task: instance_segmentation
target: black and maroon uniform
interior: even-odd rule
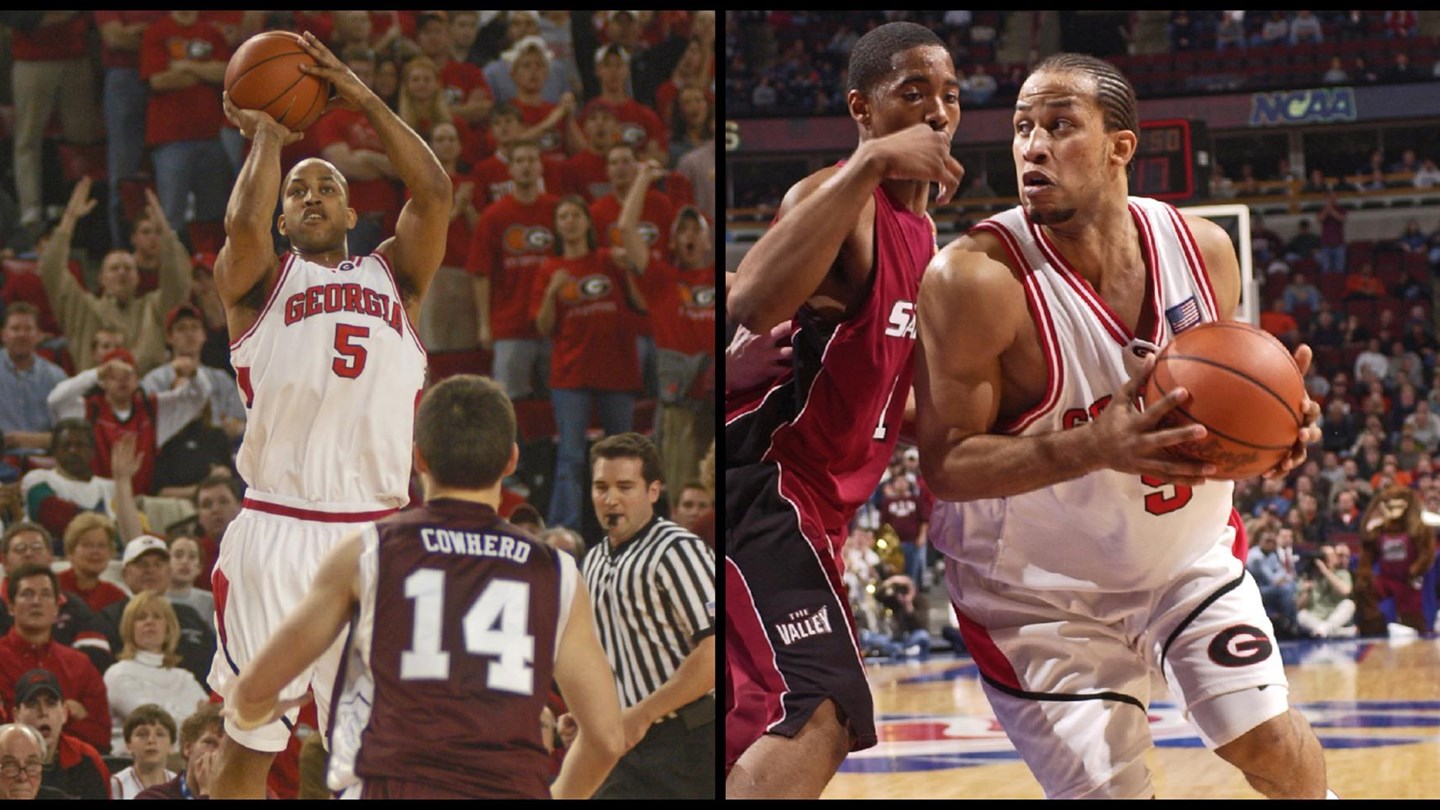
[[[921,277],[936,248],[933,227],[927,215],[912,212],[880,187],[875,190],[874,262],[869,285],[844,321],[827,324],[806,305],[794,318],[792,370],[765,389],[727,397],[725,434],[726,556],[726,651],[727,673],[726,761],[728,766],[764,732],[794,736],[824,699],[833,697],[854,731],[854,751],[876,744],[871,697],[853,627],[839,555],[856,508],[873,494],[894,449],[911,383],[916,335],[915,308]]]
[[[556,646],[569,611],[577,577],[574,561],[501,519],[490,506],[461,500],[441,499],[377,522],[364,531],[366,549],[361,558],[361,613],[353,625],[350,647],[369,663],[367,677],[374,683],[367,718],[356,718],[352,672],[339,678],[331,748],[344,765],[346,746],[333,735],[361,729],[352,773],[364,779],[363,796],[547,798],[555,769],[541,742],[540,716],[552,683]],[[353,653],[345,658],[347,670],[357,663]]]

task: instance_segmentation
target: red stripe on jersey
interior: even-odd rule
[[[284,284],[287,275],[296,258],[294,254],[287,252],[284,257],[281,269],[274,286],[270,291],[264,305],[259,309],[255,320],[241,337],[231,342],[230,347],[232,352],[238,348],[257,329],[266,313],[272,306]]]
[[[1158,345],[1163,335],[1164,296],[1162,288],[1163,274],[1160,270],[1158,249],[1153,224],[1146,215],[1144,209],[1132,203],[1130,207],[1131,213],[1141,232],[1147,270],[1151,278],[1151,305],[1155,316],[1151,323],[1151,333],[1145,339]]]
[[[1036,405],[1011,419],[996,425],[996,429],[1008,433],[1019,433],[1052,408],[1058,400],[1063,381],[1063,364],[1060,358],[1058,337],[1044,301],[1044,297],[1033,278],[1035,271],[1026,260],[1013,234],[1006,228],[990,221],[985,221],[974,227],[991,232],[998,238],[1011,257],[1021,278],[1030,312],[1046,358],[1047,368],[1046,393]]]
[[[1196,286],[1201,294],[1201,298],[1208,308],[1211,321],[1221,319],[1209,271],[1205,264],[1203,256],[1187,224],[1177,210],[1172,206],[1167,206],[1175,231],[1180,237],[1179,242],[1188,260],[1187,265],[1196,282]]]
[[[960,632],[968,651],[982,675],[991,680],[1017,691],[1024,691],[1012,666],[998,648],[986,629],[968,618],[951,603],[957,617]]]
[[[228,602],[228,580],[217,564],[212,573],[211,581],[216,613],[216,629],[221,647],[225,647],[227,643],[227,633],[225,621],[226,617],[226,606]]]
[[[1057,271],[1057,275],[1076,291],[1097,317],[1106,330],[1119,345],[1126,346],[1133,336],[1130,331],[1087,281],[1073,268],[1050,242],[1038,225],[1028,223],[1036,245],[1045,254],[1047,259]]]
[[[253,406],[254,396],[253,389],[250,377],[250,366],[235,366],[237,384],[245,396],[245,406],[247,409]]]
[[[266,513],[316,522],[333,523],[355,523],[379,520],[399,511],[393,508],[361,512],[326,512],[280,505],[245,497],[242,505],[246,508]]]

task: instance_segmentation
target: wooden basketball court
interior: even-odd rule
[[[1291,703],[1302,710],[1324,745],[1330,787],[1342,798],[1440,798],[1440,639],[1360,640],[1282,642],[1281,649],[1291,687]],[[970,657],[941,652],[928,661],[876,664],[869,667],[881,742],[877,747],[850,755],[822,797],[826,798],[1042,798],[1039,786],[995,722]],[[1150,761],[1157,798],[1261,798],[1234,768],[1206,749],[1171,701],[1153,703],[1149,712],[1155,745]]]

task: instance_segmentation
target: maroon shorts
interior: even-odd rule
[[[1423,614],[1422,597],[1423,589],[1417,589],[1411,586],[1408,579],[1397,579],[1381,575],[1374,578],[1378,599],[1382,600],[1389,598],[1394,598],[1394,608],[1397,619],[1401,616],[1417,616]]]
[[[774,463],[726,469],[725,605],[726,705],[725,741],[727,770],[764,733],[795,737],[822,701],[832,699],[849,727],[852,751],[876,745],[872,698],[841,573],[840,553],[847,527],[825,527],[806,514],[804,494],[793,489],[791,480],[783,481]]]
[[[493,798],[549,798],[548,791],[542,787],[538,788],[541,792],[529,796],[516,793],[482,796],[455,783],[445,784],[432,781],[406,780],[372,776],[365,778],[360,799],[424,800]]]

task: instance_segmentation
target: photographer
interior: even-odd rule
[[[876,590],[875,596],[880,605],[888,609],[888,634],[876,633],[862,634],[862,642],[868,648],[884,649],[892,658],[915,656],[922,660],[928,658],[932,639],[927,627],[928,601],[924,594],[918,593],[913,579],[904,575],[894,575],[885,579]]]
[[[1349,549],[1344,544],[1327,544],[1320,547],[1320,556],[1313,561],[1312,574],[1301,579],[1299,591],[1296,598],[1298,624],[1305,632],[1314,638],[1354,637],[1357,631],[1353,622],[1356,608],[1354,601],[1350,598],[1353,588],[1352,576],[1348,568]]]

